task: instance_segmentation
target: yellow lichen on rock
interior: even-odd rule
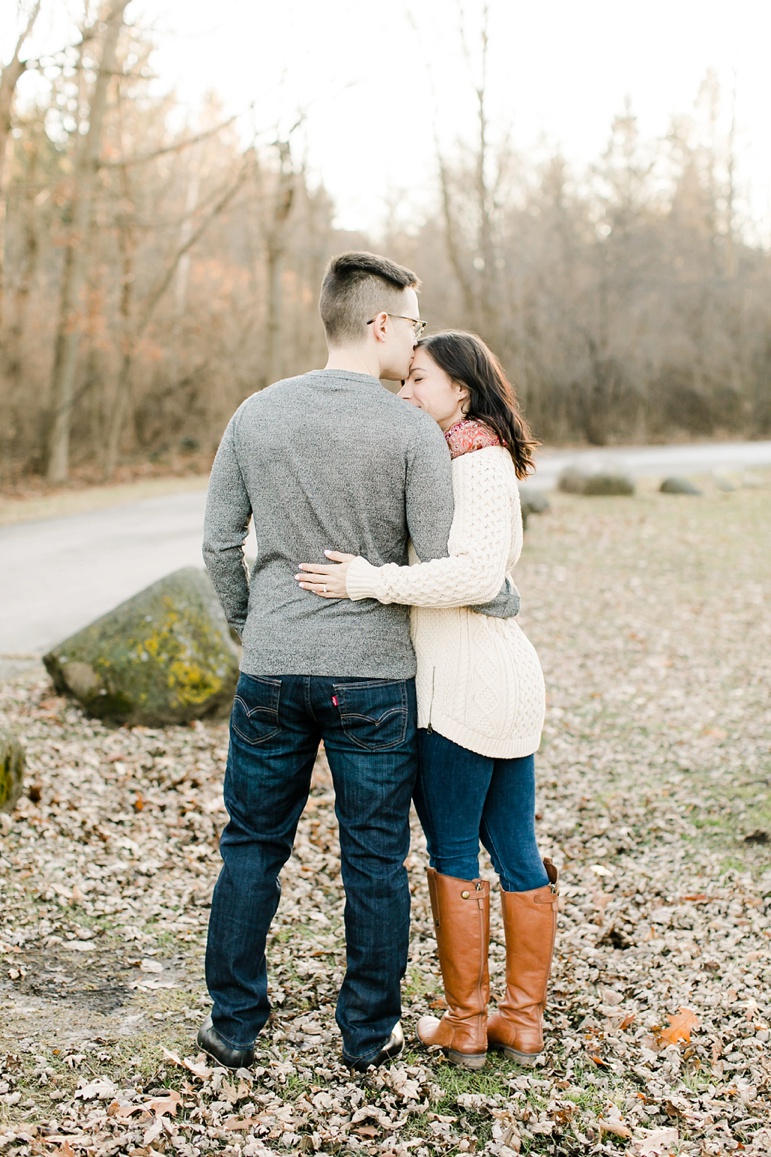
[[[44,659],[58,689],[75,695],[89,713],[117,721],[153,725],[186,721],[228,709],[238,676],[238,653],[206,572],[188,567],[162,579],[52,650]]]

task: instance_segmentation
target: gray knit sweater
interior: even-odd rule
[[[362,555],[375,565],[390,562],[406,565],[410,538],[421,561],[445,556],[453,512],[450,453],[438,425],[428,415],[390,394],[371,375],[337,370],[318,370],[277,383],[245,400],[229,422],[213,465],[207,500],[203,548],[204,560],[229,622],[243,638],[242,671],[254,675],[298,674],[376,678],[407,678],[415,675],[415,659],[410,640],[408,607],[374,601],[325,600],[300,589],[293,577],[300,562],[324,562],[325,548]],[[242,554],[251,516],[255,522],[257,558],[250,578]]]

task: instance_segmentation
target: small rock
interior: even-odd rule
[[[635,484],[630,475],[619,466],[611,462],[595,463],[587,461],[579,464],[572,464],[565,468],[559,476],[557,485],[560,490],[569,493],[587,496],[629,496],[635,493]]]
[[[25,761],[24,749],[19,740],[6,731],[0,729],[0,812],[11,812],[21,794],[22,790]]]
[[[672,476],[663,480],[659,488],[660,492],[668,494],[678,494],[696,496],[701,496],[703,492],[688,479],[676,476]]]
[[[549,512],[551,508],[547,494],[542,490],[535,487],[524,484],[519,485],[520,500],[523,517],[524,520],[530,515],[541,514]]]
[[[733,492],[737,489],[737,485],[733,478],[723,472],[713,471],[712,478],[715,485],[720,491],[727,493]]]

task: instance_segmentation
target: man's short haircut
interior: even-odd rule
[[[345,253],[330,260],[323,279],[319,303],[319,308],[327,339],[330,344],[360,343],[364,339],[367,323],[381,311],[399,310],[403,291],[407,288],[419,289],[420,281],[412,271],[381,256],[364,251]]]

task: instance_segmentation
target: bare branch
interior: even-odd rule
[[[128,166],[134,166],[151,162],[166,155],[179,153],[188,148],[217,135],[235,123],[247,112],[255,106],[251,103],[242,111],[229,117],[216,125],[193,136],[155,150],[151,152],[116,160],[103,160],[99,161],[99,167],[106,170],[111,168],[122,169]]]

